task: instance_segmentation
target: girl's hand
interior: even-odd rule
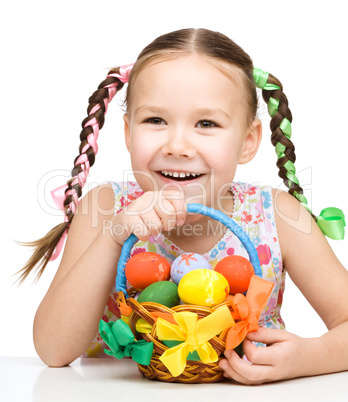
[[[162,230],[169,231],[173,229],[177,226],[183,225],[186,219],[186,210],[184,194],[178,190],[167,190],[163,191],[152,191],[146,192],[125,208],[114,217],[112,223],[112,237],[118,244],[123,245],[124,241],[133,233],[142,241],[147,241],[151,236],[159,234]]]
[[[227,359],[220,360],[219,366],[225,371],[224,375],[225,377],[247,385],[255,385],[275,381],[293,378],[305,375],[304,368],[308,361],[306,355],[306,340],[284,330],[261,328],[257,331],[248,333],[243,345],[244,352],[249,362],[239,357],[237,353],[233,350],[224,352]],[[267,347],[257,347],[251,341],[266,343]]]

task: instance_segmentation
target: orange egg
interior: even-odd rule
[[[245,293],[248,289],[249,285],[252,275],[254,275],[254,269],[250,261],[245,258],[241,256],[235,255],[225,257],[219,261],[215,267],[215,271],[216,271],[223,275],[227,280],[229,284],[230,288],[230,294]]]
[[[143,289],[155,282],[164,281],[169,281],[171,265],[165,258],[156,253],[148,252],[139,253],[130,258],[126,264],[125,273],[127,279],[131,286],[137,289]]]

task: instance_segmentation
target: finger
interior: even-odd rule
[[[278,342],[282,342],[288,340],[289,336],[287,331],[286,330],[276,329],[262,327],[255,331],[249,332],[247,335],[247,339],[252,340],[250,341],[260,342],[264,343],[268,345]]]
[[[232,379],[240,383],[247,385],[253,385],[260,384],[265,382],[261,376],[257,377],[254,371],[249,368],[254,366],[249,362],[246,361],[238,356],[238,355],[235,351],[231,351],[228,360],[222,360],[220,366],[225,372],[224,376]]]
[[[253,342],[246,338],[243,343],[243,348],[245,355],[250,362],[254,364],[267,365],[272,365],[276,364],[277,360],[275,353],[276,353],[272,347],[258,346],[254,345]]]
[[[235,368],[232,367],[227,359],[221,359],[219,362],[219,366],[224,372],[224,377],[238,382],[239,383],[245,384],[249,384],[249,381],[233,369]]]
[[[263,365],[251,364],[238,356],[236,352],[232,351],[231,355],[227,360],[230,367],[226,367],[226,371],[228,375],[233,375],[236,380],[245,384],[260,384],[271,380],[274,376],[274,367],[270,365]]]
[[[169,201],[173,206],[175,211],[175,214],[177,222],[182,222],[181,224],[185,223],[187,212],[186,213],[187,208],[185,198],[185,196],[183,190],[178,189],[178,191],[172,190],[165,190],[162,192],[163,200]]]
[[[114,224],[112,228],[112,236],[115,241],[122,245],[127,238],[133,233],[141,240],[144,241],[148,240],[150,236],[149,232],[141,218],[138,216],[125,216],[122,210],[117,216],[117,223]]]
[[[177,219],[175,208],[172,204],[172,203],[165,199],[155,206],[155,211],[162,223],[163,229],[167,231],[169,231],[176,227]]]
[[[152,210],[144,214],[140,214],[140,218],[147,229],[149,234],[149,236],[154,236],[161,232],[163,225],[163,223],[161,219],[158,215],[155,209],[152,209]]]
[[[142,217],[138,217],[138,218],[131,226],[131,230],[137,238],[141,241],[148,241],[151,235],[149,230],[144,222],[141,218]]]

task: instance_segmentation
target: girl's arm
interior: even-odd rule
[[[102,317],[108,298],[116,278],[117,265],[124,241],[133,232],[140,240],[145,241],[164,230],[172,230],[178,223],[186,221],[185,201],[182,193],[175,190],[146,192],[114,216],[114,194],[108,184],[92,190],[82,199],[71,225],[62,261],[47,293],[37,311],[34,322],[34,343],[38,354],[43,361],[51,366],[64,366],[76,359],[87,349],[97,332],[99,321]],[[118,230],[112,231],[115,226]]]
[[[117,264],[122,247],[112,239],[109,230],[102,230],[109,227],[114,214],[114,197],[112,188],[108,185],[103,185],[92,190],[83,198],[79,205],[71,225],[64,252],[60,265],[49,289],[37,310],[34,322],[34,342],[37,353],[44,362],[51,366],[63,366],[69,364],[78,357],[86,350],[96,334],[98,329],[98,324],[103,314],[107,300],[115,280]]]
[[[243,345],[246,356],[253,364],[248,363],[242,359],[233,351],[226,352],[227,361],[221,361],[221,367],[226,371],[226,376],[246,384],[257,384],[272,381],[348,370],[348,350],[347,346],[348,332],[348,272],[337,259],[324,236],[310,215],[295,198],[288,194],[280,191],[274,191],[273,195],[277,226],[284,265],[293,281],[325,323],[329,331],[320,337],[308,339],[299,337],[284,330],[262,328],[258,331],[249,333]],[[267,343],[268,348],[256,347],[251,341]]]
[[[308,340],[307,345],[311,354],[307,365],[303,363],[304,371],[303,375],[313,375],[348,370],[348,350],[347,346],[348,332],[348,272],[335,255],[326,238],[314,221],[299,203],[287,193],[274,191],[275,204],[277,208],[277,225],[283,257],[284,265],[293,281],[322,319],[329,331],[319,338]],[[286,219],[286,214],[289,216],[290,220]]]

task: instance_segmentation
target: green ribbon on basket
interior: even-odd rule
[[[317,223],[320,228],[324,234],[332,239],[336,240],[340,240],[344,239],[345,230],[344,227],[346,226],[344,213],[340,209],[332,207],[324,209],[317,218]]]
[[[120,319],[114,322],[106,322],[101,320],[99,324],[99,331],[102,338],[111,350],[105,349],[105,353],[118,359],[125,357],[130,357],[138,363],[144,365],[149,365],[150,363],[153,351],[153,343],[142,340],[137,341],[128,325],[122,320]]]

